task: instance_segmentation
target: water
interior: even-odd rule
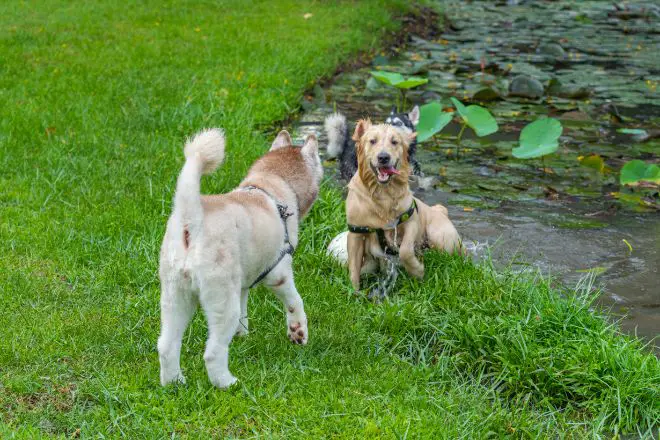
[[[532,266],[570,286],[592,271],[603,292],[598,305],[612,311],[612,319],[621,319],[622,329],[650,340],[660,335],[660,197],[657,189],[622,190],[618,183],[618,169],[631,158],[660,163],[660,140],[652,139],[643,143],[616,131],[620,128],[642,128],[651,133],[660,131],[660,59],[660,10],[651,4],[626,3],[630,8],[622,14],[610,2],[463,2],[439,1],[449,18],[448,30],[433,42],[412,36],[409,46],[393,55],[375,58],[373,66],[343,73],[324,89],[316,88],[313,98],[304,100],[305,111],[297,125],[300,137],[309,132],[322,133],[323,118],[336,107],[353,120],[366,116],[382,121],[395,101],[395,93],[370,79],[369,70],[376,68],[429,77],[429,84],[408,94],[407,100],[421,104],[437,100],[447,107],[449,95],[470,102],[486,88],[494,92],[485,104],[497,118],[501,132],[487,138],[465,135],[459,157],[456,161],[454,138],[460,127],[455,122],[432,140],[420,145],[418,157],[428,181],[421,185],[413,181],[417,196],[429,203],[443,203],[449,207],[450,216],[476,256],[490,255],[499,266]],[[522,127],[528,122],[546,114],[561,119],[565,128],[558,153],[545,160],[518,161],[510,155]],[[512,98],[506,92],[513,77],[522,73],[530,75],[547,86],[544,96],[536,99]],[[599,154],[607,167],[603,174],[580,165],[578,157]],[[562,89],[549,92],[548,82],[553,78],[560,81]],[[388,289],[384,280],[377,290],[386,294]],[[622,203],[620,193],[625,193],[632,202]],[[335,163],[326,163],[330,175],[334,172]]]

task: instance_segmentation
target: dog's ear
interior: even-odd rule
[[[314,157],[318,155],[318,142],[316,137],[313,133],[307,136],[307,137],[302,148],[302,154],[309,156]]]
[[[273,142],[269,151],[273,151],[280,148],[291,146],[292,142],[291,138],[289,134],[286,130],[281,130]]]
[[[414,126],[417,126],[419,122],[420,116],[420,110],[419,108],[416,104],[415,107],[408,114],[408,116],[411,122]]]
[[[397,111],[397,107],[396,106],[392,106],[390,113],[390,116],[394,116],[395,115]]]
[[[369,119],[361,119],[363,120],[359,120],[357,124],[353,135],[352,138],[358,144],[361,138],[371,126],[371,123]]]

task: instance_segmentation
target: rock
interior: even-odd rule
[[[560,60],[566,58],[566,53],[563,48],[559,44],[553,43],[545,43],[547,44],[542,44],[537,48],[537,53]]]
[[[509,87],[509,94],[512,96],[516,96],[535,99],[544,95],[544,88],[541,82],[531,77],[523,75],[519,75],[513,79]]]
[[[500,98],[500,95],[498,91],[492,87],[483,87],[474,93],[471,100],[478,101],[490,101],[495,100]]]

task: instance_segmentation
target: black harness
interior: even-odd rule
[[[287,219],[294,214],[289,211],[287,205],[280,203],[277,199],[264,189],[253,185],[242,187],[239,190],[247,191],[256,190],[260,191],[273,201],[277,208],[284,227],[284,243],[279,255],[273,263],[265,269],[249,287],[252,288],[264,279],[281,261],[286,255],[293,255],[295,249],[290,240],[287,223]]]
[[[365,226],[359,226],[348,224],[348,230],[353,233],[361,234],[376,233],[380,245],[384,252],[388,255],[394,256],[398,255],[398,250],[392,247],[390,247],[385,236],[385,230],[381,228],[373,228]],[[396,229],[401,224],[405,222],[412,217],[412,216],[417,210],[416,200],[413,198],[411,206],[398,217],[395,226],[391,229]]]

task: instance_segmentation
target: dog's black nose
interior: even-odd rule
[[[378,163],[382,165],[386,165],[389,164],[390,160],[390,154],[389,154],[385,152],[381,152],[377,155]]]

